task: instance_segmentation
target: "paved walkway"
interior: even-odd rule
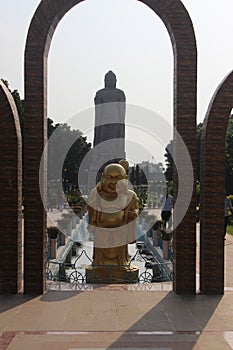
[[[224,296],[213,296],[197,295],[192,297],[188,296],[176,296],[170,289],[169,284],[153,285],[151,290],[149,285],[139,289],[122,285],[96,287],[86,291],[52,292],[34,298],[22,295],[0,296],[0,350],[65,350],[96,349],[133,350],[142,349],[165,350],[233,350],[233,238],[228,235],[225,246],[226,256],[225,282],[226,290]]]

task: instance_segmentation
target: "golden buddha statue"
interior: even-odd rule
[[[136,239],[136,219],[138,215],[138,199],[135,193],[128,189],[128,179],[126,171],[128,164],[125,160],[120,162],[107,165],[104,170],[102,175],[101,180],[91,192],[88,201],[88,213],[89,217],[88,226],[88,230],[94,234],[94,242],[93,265],[87,267],[87,283],[114,283],[125,282],[130,279],[130,281],[137,281],[138,272],[138,268],[134,266],[130,263],[130,258],[128,252],[128,243],[135,243]],[[108,275],[112,275],[110,279]]]

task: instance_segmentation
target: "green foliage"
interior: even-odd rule
[[[233,236],[233,223],[231,223],[231,224],[227,226],[227,233]]]
[[[59,125],[59,123],[55,124],[56,125],[52,124],[55,122],[52,119],[48,118],[47,121],[47,132],[48,140],[52,134],[56,129]]]
[[[86,204],[86,203],[82,196],[81,196],[74,192],[70,192],[72,193],[67,193],[65,194],[67,201],[70,206],[74,206],[78,205],[81,206],[85,206]]]
[[[147,197],[147,193],[142,190],[143,189],[137,188],[135,185],[134,190],[137,195],[139,202],[139,211],[142,211],[145,205]]]
[[[174,163],[172,155],[173,151],[174,142],[172,141],[170,141],[170,142],[166,148],[165,149],[165,155],[164,153],[165,161],[165,167],[166,165],[165,176],[167,181],[172,181],[173,179],[173,169]]]
[[[226,196],[231,200],[233,206],[233,194],[229,194],[231,195]]]
[[[56,134],[48,148],[48,180],[57,180],[58,169],[62,169],[62,178],[65,183],[70,183],[78,186],[78,177],[79,167],[83,158],[91,148],[91,144],[87,143],[86,139],[79,130],[73,130],[67,123],[61,124],[56,124],[54,125],[52,120],[48,118],[48,135],[52,135],[56,129]],[[62,165],[58,155],[64,153],[70,143],[72,144],[67,154],[63,164]],[[53,159],[57,159],[56,163]],[[86,177],[83,181],[87,181]]]
[[[149,174],[149,170],[147,165],[143,170],[140,171],[140,184],[145,185],[147,185],[147,179]]]
[[[133,165],[130,169],[129,178],[130,183],[137,186],[142,185],[147,185],[148,170],[148,166],[147,166],[142,170],[139,165],[140,164],[136,164],[136,167],[134,166]]]
[[[131,168],[130,166],[129,175],[129,180],[132,185],[136,185],[135,172],[135,168],[133,165]]]
[[[48,137],[49,139],[56,129],[57,135],[55,143],[54,142],[53,146],[48,148],[48,169],[49,167],[48,176],[48,180],[57,180],[55,174],[57,174],[56,168],[54,172],[51,166],[50,168],[51,160],[54,159],[58,159],[57,155],[62,154],[64,149],[69,141],[73,139],[73,144],[69,151],[63,164],[59,164],[59,160],[56,166],[63,170],[62,176],[63,180],[78,185],[78,172],[80,164],[83,158],[91,148],[91,144],[87,142],[86,137],[82,136],[82,133],[78,130],[72,130],[70,126],[66,123],[62,124],[54,124],[52,119],[48,118]],[[22,139],[24,134],[24,100],[22,100],[18,91],[19,90],[15,90],[11,91],[7,80],[2,80],[6,86],[9,90],[13,97],[16,105],[19,117],[21,127]]]
[[[149,193],[148,195],[147,202],[149,206],[154,207],[158,204],[158,198],[157,193]]]
[[[227,129],[225,143],[225,165],[226,185],[226,189],[227,193],[233,193],[233,115],[231,115],[229,119],[228,127]],[[173,145],[173,141],[171,141],[166,148],[166,152],[164,155],[166,159],[165,161],[166,167],[165,174],[167,181],[172,181],[173,167],[173,160],[171,154],[172,147]],[[200,161],[201,149],[200,151],[201,145],[201,137],[203,124],[199,123],[196,128],[197,151],[196,174],[196,179],[199,184],[200,178]],[[200,188],[201,187],[197,187],[197,194],[199,198]]]
[[[12,91],[11,90],[9,87],[9,82],[6,80],[2,79],[3,82],[6,86],[10,92],[13,98],[16,105],[16,106],[18,113],[20,124],[22,133],[23,135],[23,131],[24,113],[24,100],[22,100],[19,93],[16,89]]]
[[[13,90],[12,95],[14,99],[17,109],[19,117],[20,124],[22,132],[23,132],[24,122],[24,100],[21,100],[18,90]]]
[[[140,168],[138,164],[136,166],[135,175],[135,179],[136,185],[139,185],[140,183]]]

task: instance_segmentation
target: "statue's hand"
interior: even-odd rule
[[[138,215],[138,210],[136,209],[131,209],[130,211],[129,209],[128,215],[128,219],[135,219]]]

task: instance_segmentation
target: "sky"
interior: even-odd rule
[[[156,14],[138,0],[86,0],[69,11],[60,22],[54,34],[48,58],[48,116],[56,122],[71,122],[70,118],[78,120],[87,109],[93,109],[95,92],[104,86],[104,75],[109,70],[113,70],[117,77],[117,87],[125,91],[127,104],[137,106],[152,111],[172,125],[173,77],[173,54],[170,39],[164,24]],[[218,86],[224,78],[233,68],[233,47],[232,43],[233,23],[232,19],[233,7],[233,0],[182,0],[192,20],[196,37],[198,53],[198,68],[197,123],[202,122],[213,94]],[[40,0],[14,0],[0,2],[0,41],[1,45],[0,66],[0,78],[8,80],[11,90],[17,89],[24,98],[23,75],[23,68],[24,50],[28,27]],[[157,153],[153,151],[148,157],[161,161],[164,148],[171,138],[172,132],[168,132],[160,147],[153,145],[148,141],[147,132],[141,136],[129,128],[128,133],[132,139],[143,143],[147,149],[159,149]],[[87,134],[89,141],[92,141],[92,133],[81,129]]]

